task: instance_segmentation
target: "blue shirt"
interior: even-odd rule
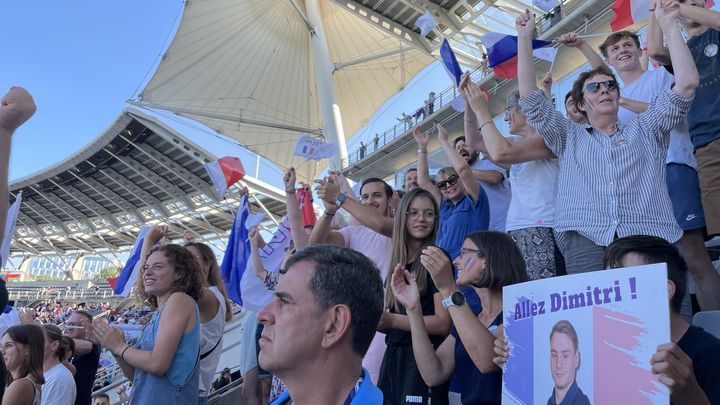
[[[363,368],[363,377],[360,385],[350,403],[352,405],[379,405],[383,404],[383,394],[372,382],[371,377],[366,369]],[[276,400],[271,403],[271,405],[282,405],[289,402],[290,398],[290,393],[286,389]]]
[[[194,304],[196,317],[195,325],[192,330],[182,335],[168,370],[164,375],[158,376],[137,368],[135,370],[133,383],[134,387],[132,400],[134,404],[144,404],[161,403],[165,405],[183,405],[193,403],[197,403],[199,386],[199,353],[200,331],[200,317],[197,304]],[[135,347],[141,350],[152,351],[156,342],[157,333],[160,323],[161,309],[155,313],[144,329]]]
[[[549,399],[548,400],[547,405],[590,405],[590,402],[588,398],[581,390],[577,385],[576,381],[573,381],[573,383],[566,394],[561,403],[557,404],[555,400],[554,388]]]
[[[455,205],[449,200],[443,198],[440,208],[440,216],[439,221],[440,227],[437,237],[437,245],[448,253],[453,260],[460,254],[460,250],[467,235],[474,232],[488,229],[489,223],[489,206],[486,194],[481,186],[477,201],[474,203],[469,195],[464,195],[466,196]]]
[[[692,142],[695,149],[706,145],[720,138],[720,96],[720,54],[720,32],[712,28],[708,28],[702,35],[692,37],[686,42],[693,56],[699,75],[700,81],[695,93],[695,98],[687,117]]]
[[[458,383],[458,387],[463,405],[480,405],[501,404],[502,390],[502,373],[500,370],[488,373],[483,373],[479,371],[470,357],[455,327],[452,325],[451,332],[456,341],[454,354],[455,362],[455,367],[453,374]],[[503,314],[501,311],[488,328],[492,332],[503,322]]]

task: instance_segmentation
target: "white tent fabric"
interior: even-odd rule
[[[195,0],[188,2],[177,33],[158,69],[139,96],[142,102],[192,118],[232,138],[281,167],[300,166],[297,173],[306,180],[316,176],[328,161],[321,161],[319,166],[291,156],[299,134],[304,131],[319,134],[322,126],[316,89],[310,37],[307,26],[288,0]],[[375,55],[386,55],[368,62],[350,65],[334,72],[333,78],[346,136],[354,134],[386,100],[397,92],[418,72],[434,60],[430,54],[402,44],[398,37],[392,36],[327,0],[321,0],[321,9],[330,56],[333,63],[346,63]],[[299,8],[304,9],[304,2],[298,1]]]

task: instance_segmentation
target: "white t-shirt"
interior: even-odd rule
[[[557,192],[557,183],[559,175],[559,164],[558,159],[544,159],[511,165],[510,175],[512,198],[508,212],[505,230],[509,231],[534,227],[545,227],[552,228],[554,224],[555,203]]]
[[[219,307],[216,315],[213,319],[206,323],[201,324],[200,335],[200,353],[201,355],[211,350],[214,350],[204,358],[200,360],[199,390],[206,395],[209,393],[222,351],[223,344],[222,339],[224,334],[226,310],[225,302],[224,298],[217,287],[211,286],[209,290],[219,302]]]
[[[499,166],[487,159],[476,160],[471,167],[476,170],[496,171],[502,174],[502,181],[495,184],[486,183],[481,181],[480,183],[488,199],[490,214],[489,230],[504,232],[506,229],[506,220],[509,207],[512,196],[510,184],[507,180],[507,170]]]
[[[74,404],[76,397],[76,388],[74,379],[70,371],[62,364],[58,364],[49,370],[44,372],[45,384],[42,385],[42,390],[41,405],[63,405]]]
[[[648,103],[658,94],[663,91],[670,88],[674,80],[674,76],[662,68],[654,70],[648,70],[630,84],[622,87],[621,92],[621,96],[631,99]],[[670,143],[666,160],[666,163],[678,163],[687,165],[697,169],[697,163],[693,153],[693,146],[689,135],[687,119],[685,116],[673,129],[670,136]],[[624,123],[634,118],[637,114],[633,112],[621,107],[618,113],[619,122]]]

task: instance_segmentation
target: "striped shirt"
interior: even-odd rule
[[[539,90],[519,102],[528,121],[544,138],[546,146],[560,159],[560,170],[554,229],[558,231],[576,231],[601,246],[607,246],[612,242],[616,234],[620,237],[643,234],[660,237],[673,243],[683,235],[675,219],[665,180],[665,162],[670,140],[670,131],[688,112],[692,99],[685,99],[667,89],[652,100],[647,111],[624,123],[616,125],[616,133],[609,136],[599,129],[569,122]]]

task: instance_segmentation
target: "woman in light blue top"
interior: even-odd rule
[[[124,373],[134,384],[132,403],[147,404],[160,400],[164,405],[197,403],[199,376],[199,357],[200,319],[196,301],[203,285],[196,260],[188,250],[178,245],[169,244],[153,247],[142,268],[140,288],[140,295],[158,309],[146,326],[134,347],[125,342],[123,333],[119,329],[110,327],[102,319],[94,322],[94,339],[112,352]],[[157,226],[149,232],[145,240],[159,240],[156,235],[165,231]]]

